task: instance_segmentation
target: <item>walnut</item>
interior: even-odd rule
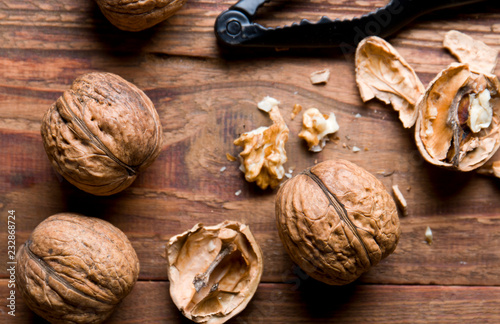
[[[69,213],[62,213],[51,216],[39,224],[34,230],[26,243],[21,246],[16,256],[18,269],[17,283],[23,299],[29,308],[42,317],[52,323],[80,323],[93,324],[103,322],[114,310],[117,306],[131,291],[138,277],[139,271],[139,263],[136,253],[124,233],[109,223],[100,219]]]
[[[45,149],[53,167],[71,183],[80,189],[96,195],[110,195],[125,189],[134,181],[138,174],[152,163],[160,153],[162,130],[160,120],[152,102],[140,89],[118,76],[110,73],[95,72],[83,75],[74,81],[71,88],[63,93],[42,118],[41,132]]]
[[[259,284],[263,269],[263,258],[261,250],[254,238],[248,226],[234,221],[226,221],[215,226],[204,226],[200,224],[195,225],[191,230],[171,238],[166,248],[168,265],[168,273],[170,284],[170,294],[174,303],[185,316],[194,322],[214,324],[225,322],[239,313],[245,308],[253,296]]]
[[[364,102],[376,98],[387,104],[392,104],[394,110],[399,111],[399,117],[405,128],[409,128],[413,126],[417,118],[418,111],[415,108],[415,104],[425,89],[423,85],[411,66],[406,61],[388,42],[376,36],[366,37],[358,46],[355,54],[356,74],[356,80],[360,93],[361,97]]]
[[[287,160],[285,145],[288,139],[289,130],[280,113],[278,106],[279,102],[272,98],[268,98],[259,103],[259,109],[270,112],[268,113],[274,124],[268,127],[263,126],[243,134],[234,141],[234,145],[243,146],[243,150],[240,154],[241,162],[240,170],[245,173],[245,179],[249,182],[255,182],[261,189],[265,189],[269,186],[272,188],[276,188],[285,175],[285,171],[283,165]]]
[[[481,167],[493,156],[500,146],[500,83],[495,75],[487,72],[494,70],[498,52],[483,43],[474,40],[468,36],[452,30],[445,37],[444,44],[463,64],[454,63],[439,73],[424,91],[420,82],[411,68],[388,43],[378,37],[369,37],[359,44],[356,54],[356,77],[363,101],[376,97],[386,102],[397,103],[411,108],[413,118],[404,119],[404,127],[411,127],[415,122],[415,137],[417,146],[424,159],[435,165],[462,171],[469,171]]]
[[[400,225],[395,202],[379,180],[363,168],[344,160],[326,160],[308,169],[284,183],[280,188],[276,197],[276,216],[279,235],[291,259],[313,278],[331,285],[342,285],[352,282],[394,251],[400,236]]]
[[[187,0],[106,0],[96,0],[97,3],[105,17],[114,25],[120,29],[127,31],[140,31],[151,27],[167,19],[175,13],[185,4]]]
[[[484,164],[497,150],[500,145],[500,84],[496,76],[487,74],[478,74],[470,71],[468,64],[454,63],[439,74],[430,84],[428,88],[417,104],[419,114],[415,129],[415,135],[417,146],[423,157],[432,164],[462,171],[469,171],[477,168]]]
[[[328,140],[329,140],[328,135],[338,131],[339,127],[334,113],[330,113],[330,115],[324,115],[316,108],[310,108],[303,113],[303,122],[302,129],[298,136],[306,141],[311,152],[321,152]]]

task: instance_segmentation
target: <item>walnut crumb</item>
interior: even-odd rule
[[[237,160],[238,159],[229,153],[226,153],[226,156],[227,160],[233,162]]]
[[[295,117],[301,112],[302,108],[303,107],[299,104],[295,104],[292,111],[291,115],[291,119],[294,120]]]

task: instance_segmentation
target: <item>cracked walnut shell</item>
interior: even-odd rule
[[[94,324],[103,322],[115,309],[122,299],[130,293],[138,277],[139,271],[139,262],[135,251],[124,233],[109,223],[100,219],[69,213],[60,213],[52,216],[43,221],[35,228],[27,242],[21,246],[16,256],[18,269],[16,280],[24,301],[32,311],[54,324]]]
[[[175,13],[185,4],[187,0],[106,0],[96,0],[97,3],[105,17],[114,25],[118,28],[127,31],[141,31],[151,27],[167,19]]]
[[[498,51],[482,42],[455,30],[447,32],[443,41],[443,46],[449,50],[461,63],[468,63],[471,70],[478,73],[494,73],[495,68],[497,63]]]
[[[170,284],[170,294],[174,303],[185,316],[194,322],[212,324],[223,323],[241,312],[248,304],[258,287],[263,269],[263,258],[261,250],[254,238],[248,226],[234,221],[226,221],[215,226],[204,226],[200,224],[195,225],[191,230],[171,238],[166,248],[168,265],[168,273]]]
[[[400,225],[395,202],[381,182],[366,170],[350,162],[343,160],[329,160],[315,165],[287,181],[280,188],[276,197],[276,217],[279,236],[292,260],[310,276],[315,279],[331,285],[342,285],[352,282],[394,251],[400,236]]]
[[[424,159],[432,164],[461,171],[471,171],[486,163],[495,153],[500,145],[500,84],[496,76],[488,74],[478,74],[470,71],[468,64],[462,64],[454,63],[440,73],[430,84],[424,95],[420,98],[417,107],[419,114],[415,129],[416,144]]]
[[[391,104],[396,111],[399,111],[399,117],[405,128],[409,128],[413,126],[417,118],[418,112],[415,107],[416,102],[425,90],[423,85],[413,69],[401,55],[396,50],[393,46],[380,37],[374,36],[370,36],[361,41],[356,50],[355,58],[356,70],[356,80],[363,102],[376,98],[387,104]]]
[[[142,170],[148,167],[157,157],[161,149],[162,128],[158,115],[151,100],[137,87],[119,76],[109,73],[94,72],[79,77],[73,83],[71,89],[67,90],[45,114],[42,121],[41,132],[46,153],[54,168],[67,180],[80,189],[96,195],[111,195],[128,187]]]

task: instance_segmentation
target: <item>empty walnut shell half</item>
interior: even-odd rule
[[[227,221],[215,226],[195,225],[191,230],[171,238],[166,248],[168,265],[168,274],[170,282],[170,294],[175,304],[184,316],[197,323],[223,323],[239,313],[245,308],[253,296],[259,284],[263,269],[263,259],[261,250],[254,238],[248,226],[234,221]]]
[[[276,197],[276,218],[279,235],[291,259],[310,276],[315,279],[331,285],[341,285],[351,283],[394,251],[400,236],[400,225],[395,202],[381,182],[366,170],[350,162],[343,160],[330,160],[317,164],[285,182],[280,188]]]
[[[127,31],[140,31],[151,27],[167,19],[175,13],[185,4],[187,0],[106,0],[96,0],[97,3],[105,17],[114,25],[118,28]]]
[[[71,89],[67,90],[45,114],[42,121],[41,132],[45,149],[53,167],[71,183],[80,189],[96,195],[111,195],[128,187],[142,170],[149,166],[157,157],[161,149],[162,129],[158,114],[151,100],[137,87],[119,76],[109,73],[94,72],[79,77],[73,83]]]
[[[356,80],[363,102],[376,98],[387,104],[391,104],[396,111],[399,111],[399,117],[405,128],[411,128],[414,124],[417,118],[417,112],[415,105],[418,99],[423,93],[425,89],[423,85],[413,69],[402,56],[398,53],[394,47],[382,38],[375,36],[370,36],[362,40],[357,47],[355,56],[356,72]]]
[[[95,218],[69,213],[52,215],[35,228],[27,242],[21,246],[16,256],[18,273],[15,279],[24,301],[30,309],[53,324],[101,323],[111,314],[123,298],[129,294],[138,278],[139,270],[139,263],[136,253],[125,234],[108,222]]]
[[[417,146],[425,160],[435,165],[462,171],[469,171],[477,168],[484,164],[497,150],[500,145],[500,84],[496,76],[487,74],[478,74],[470,71],[467,64],[454,63],[440,73],[430,84],[424,95],[420,98],[417,107],[419,114],[415,129],[415,135]]]

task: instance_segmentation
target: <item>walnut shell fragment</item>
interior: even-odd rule
[[[278,106],[279,102],[272,98],[270,98],[265,101],[273,103],[272,105],[259,103],[260,110],[261,109],[269,112],[269,116],[273,122],[273,125],[266,127],[262,126],[249,132],[244,133],[237,139],[233,143],[238,146],[242,146],[243,150],[240,154],[241,165],[239,169],[244,172],[246,181],[251,182],[255,182],[261,189],[265,189],[269,186],[273,189],[277,187],[285,175],[285,171],[283,165],[287,160],[285,145],[288,140],[289,130],[285,122],[280,113]]]
[[[125,189],[136,179],[137,175],[149,166],[159,154],[161,149],[162,128],[158,114],[152,102],[139,88],[117,75],[111,73],[93,72],[84,75],[76,79],[69,90],[65,91],[46,113],[42,119],[41,134],[47,155],[54,168],[67,180],[80,189],[96,195],[110,195]]]
[[[330,77],[330,70],[328,69],[323,69],[325,70],[316,71],[312,73],[311,72],[310,79],[311,84],[315,85],[320,84],[326,84],[328,81]]]
[[[174,303],[184,316],[195,322],[212,324],[223,323],[241,312],[250,301],[258,287],[263,269],[263,259],[262,252],[254,238],[248,226],[234,221],[226,221],[215,226],[205,226],[198,224],[185,233],[172,237],[169,241],[166,248],[170,286],[170,294]]]
[[[413,126],[417,118],[417,112],[415,105],[420,95],[424,93],[425,89],[423,85],[413,69],[399,53],[386,41],[376,36],[371,36],[362,40],[358,45],[355,56],[356,74],[356,80],[363,102],[376,98],[387,104],[391,104],[395,110],[399,112],[399,117],[405,128],[409,128]]]
[[[151,27],[167,19],[175,13],[185,4],[187,0],[106,0],[96,0],[99,7],[106,18],[114,25],[118,28],[127,31],[140,31]]]
[[[401,230],[395,202],[381,182],[366,170],[350,162],[343,160],[329,160],[320,163],[306,170],[284,183],[280,188],[276,197],[276,218],[279,235],[291,259],[310,276],[329,285],[342,285],[352,282],[394,251],[398,242]]]
[[[402,212],[403,216],[408,216],[408,205],[405,198],[400,190],[398,185],[393,185],[392,188],[395,200],[395,201],[400,208]]]
[[[491,161],[491,160],[478,169],[478,173],[485,175],[492,176],[498,178],[500,178],[500,161]]]
[[[103,322],[114,311],[117,306],[131,291],[139,275],[139,262],[135,251],[124,233],[104,220],[70,213],[62,213],[51,216],[39,224],[34,230],[26,243],[21,246],[16,256],[18,272],[16,278],[17,285],[27,306],[37,314],[54,324],[94,324]]]
[[[456,30],[452,30],[446,33],[443,43],[443,46],[449,50],[461,63],[468,63],[470,67],[471,71],[478,73],[494,73],[497,61],[498,51],[490,47],[484,43]]]
[[[322,151],[327,141],[329,140],[328,135],[336,132],[339,130],[339,126],[336,120],[335,114],[333,112],[328,115],[323,114],[316,108],[310,108],[303,113],[302,131],[297,135],[307,142],[309,150],[313,152],[318,152]]]
[[[467,64],[454,63],[440,73],[430,84],[428,88],[417,104],[419,115],[415,129],[415,137],[417,146],[424,159],[433,164],[462,171],[469,171],[477,168],[484,164],[497,150],[500,145],[500,84],[495,75],[472,73]]]

